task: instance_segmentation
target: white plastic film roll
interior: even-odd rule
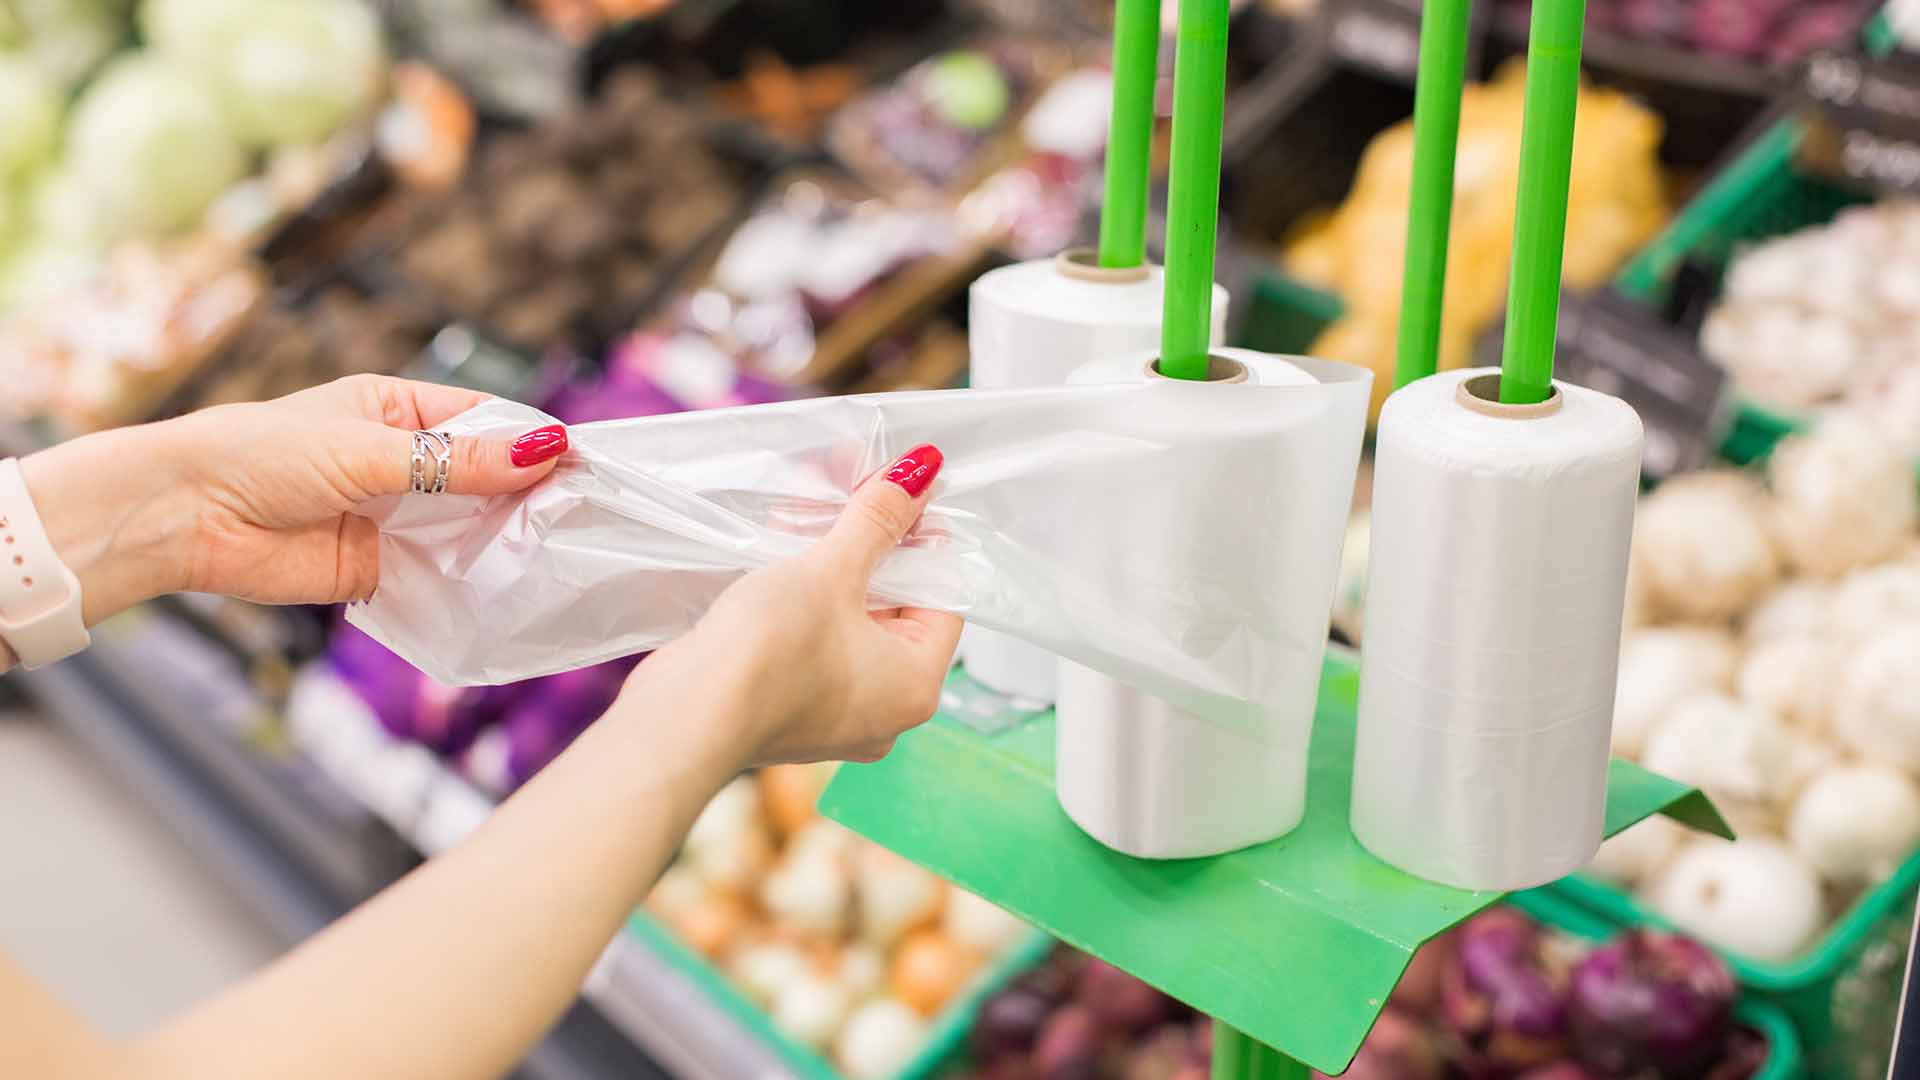
[[[1268,491],[1286,493],[1274,505],[1293,520],[1268,531],[1273,547],[1259,572],[1287,580],[1284,641],[1244,641],[1224,627],[1207,648],[1214,653],[1259,649],[1274,666],[1275,705],[1259,709],[1226,704],[1192,712],[1075,663],[1062,662],[1057,717],[1056,786],[1062,809],[1088,834],[1114,850],[1144,858],[1183,858],[1218,854],[1275,838],[1298,825],[1304,810],[1312,720],[1344,523],[1358,461],[1358,445],[1331,447],[1302,441],[1267,460],[1196,460],[1190,479],[1201,503],[1235,514]],[[1114,567],[1115,579],[1141,580],[1155,571],[1180,574],[1197,591],[1245,589],[1247,582],[1228,580],[1215,568],[1217,522],[1202,517],[1109,523],[1089,536],[1088,562]],[[1248,383],[1266,387],[1318,386],[1323,362],[1299,361],[1232,348],[1214,354],[1246,366]],[[1149,380],[1153,353],[1102,360],[1075,373],[1074,383]],[[1143,426],[1163,421],[1142,416]]]
[[[1496,370],[1478,369],[1437,374],[1404,387],[1387,400],[1378,422],[1372,512],[1372,535],[1351,821],[1358,840],[1381,859],[1411,874],[1461,888],[1508,890],[1540,886],[1589,862],[1602,837],[1613,696],[1643,435],[1639,418],[1627,404],[1600,392],[1556,382],[1558,405],[1498,406]]]
[[[1031,388],[1064,385],[1072,372],[1089,361],[1154,349],[1159,345],[1164,283],[1161,268],[1099,269],[1087,252],[1068,252],[1055,259],[1034,260],[996,269],[976,279],[969,292],[970,385],[982,389]],[[959,651],[969,675],[983,685],[1014,698],[1042,704],[1055,701],[1058,658],[1039,647],[984,627],[968,626]],[[1222,341],[1228,305],[1227,291],[1216,285],[1213,306],[1213,341]]]

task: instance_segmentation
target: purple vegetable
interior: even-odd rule
[[[1603,1080],[1603,1078],[1589,1071],[1577,1063],[1569,1062],[1560,1062],[1554,1064],[1530,1070],[1520,1076],[1517,1080]]]
[[[1572,972],[1570,1024],[1576,1057],[1594,1071],[1609,1076],[1628,1076],[1651,1072],[1664,1076],[1697,1076],[1720,1057],[1726,1043],[1738,986],[1729,968],[1706,947],[1677,935],[1633,929],[1587,955]]]
[[[1442,1015],[1462,1046],[1470,1069],[1491,1072],[1516,1071],[1553,1062],[1566,1047],[1567,1013],[1564,984],[1542,962],[1540,930],[1526,916],[1511,908],[1496,908],[1467,922],[1457,934],[1455,963],[1448,968],[1442,980]]]
[[[1142,981],[1098,959],[1091,959],[1080,973],[1076,986],[1075,1000],[1091,1009],[1096,1018],[1128,1034],[1143,1032],[1165,1020],[1169,1013],[1170,1000]]]
[[[982,1005],[971,1032],[970,1043],[975,1058],[983,1063],[1026,1054],[1034,1048],[1053,1008],[1054,1001],[1034,989],[1016,985],[994,995]]]
[[[328,660],[342,681],[354,690],[373,712],[384,729],[397,738],[408,739],[414,735],[414,714],[417,703],[417,689],[425,677],[404,660],[358,629],[344,622],[336,625],[328,641]]]
[[[470,776],[480,785],[495,792],[512,791],[557,756],[613,702],[633,661],[618,661],[536,679],[522,685],[522,694],[496,726],[476,738],[463,759]]]
[[[476,687],[450,687],[423,676],[418,682],[413,719],[413,738],[439,754],[455,755],[465,750],[483,729],[497,720],[525,691],[528,684]]]
[[[1840,44],[1852,35],[1861,22],[1858,6],[1841,1],[1809,5],[1797,11],[1779,27],[1767,47],[1768,61],[1783,65],[1799,60],[1819,49]]]
[[[1772,1050],[1765,1038],[1745,1028],[1737,1028],[1731,1033],[1724,1055],[1706,1074],[1705,1080],[1750,1080],[1766,1066]]]
[[[1043,1030],[1032,1058],[1034,1074],[1039,1080],[1094,1080],[1098,1077],[1102,1046],[1102,1031],[1098,1021],[1090,1010],[1080,1005],[1069,1005],[1056,1012]]]
[[[1445,1074],[1445,1064],[1434,1036],[1418,1018],[1389,1006],[1379,1017],[1349,1068],[1340,1075],[1345,1080],[1440,1080]]]
[[[1679,40],[1689,28],[1690,14],[1689,6],[1680,0],[1626,0],[1618,6],[1617,25],[1622,33],[1638,38],[1659,42]]]
[[[1734,57],[1756,56],[1765,48],[1774,20],[1775,12],[1770,5],[1754,3],[1749,0],[1701,0],[1693,9],[1690,31],[1693,43],[1704,49]]]

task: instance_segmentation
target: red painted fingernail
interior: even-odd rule
[[[514,466],[524,468],[536,465],[558,456],[568,448],[569,440],[566,427],[556,424],[540,428],[523,435],[511,445],[510,458]]]
[[[886,479],[898,485],[913,497],[918,497],[934,481],[945,459],[938,448],[930,444],[922,444],[898,458],[886,474]]]

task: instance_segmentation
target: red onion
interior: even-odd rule
[[[1032,1058],[1034,1073],[1039,1080],[1097,1080],[1102,1048],[1101,1026],[1091,1011],[1081,1005],[1069,1005],[1055,1013],[1042,1032]]]
[[[1561,1062],[1530,1070],[1521,1075],[1517,1080],[1604,1080],[1577,1063],[1569,1062]]]
[[[1726,1044],[1737,987],[1732,971],[1706,947],[1678,935],[1633,929],[1587,955],[1572,974],[1571,1029],[1577,1058],[1596,1072],[1616,1077],[1652,1072],[1668,1077],[1697,1076],[1717,1060]]]
[[[1442,981],[1442,1012],[1447,1025],[1460,1042],[1469,1071],[1496,1072],[1515,1071],[1552,1062],[1563,1054],[1566,1044],[1567,1011],[1563,983],[1542,963],[1540,930],[1524,915],[1510,908],[1497,908],[1475,917],[1458,931],[1455,963],[1448,967]]]
[[[970,1042],[975,1057],[983,1063],[1028,1053],[1034,1048],[1053,1008],[1053,1001],[1033,988],[1015,985],[994,995],[983,1004],[973,1026]]]

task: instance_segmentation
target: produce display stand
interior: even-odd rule
[[[1306,814],[1300,826],[1280,839],[1215,858],[1155,862],[1115,853],[1084,834],[1059,809],[1054,790],[1054,724],[1050,712],[999,734],[983,735],[945,714],[903,737],[881,763],[843,766],[821,799],[822,814],[1013,912],[1068,944],[1113,964],[1216,1019],[1216,1078],[1305,1076],[1307,1066],[1333,1075],[1346,1068],[1418,946],[1502,898],[1500,893],[1462,891],[1413,878],[1382,863],[1360,847],[1347,828],[1359,673],[1354,654],[1331,651],[1321,682],[1311,750]],[[1606,828],[1609,835],[1655,813],[1725,836],[1728,829],[1701,793],[1616,760],[1610,774]],[[1235,1056],[1268,1070],[1234,1071]]]

